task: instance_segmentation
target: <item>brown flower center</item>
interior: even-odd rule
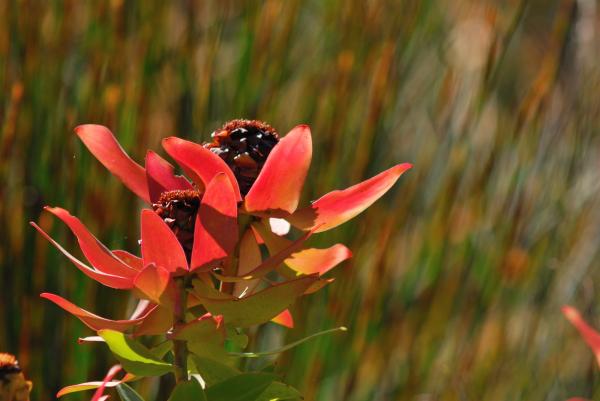
[[[175,234],[182,246],[187,256],[188,262],[191,260],[191,254],[193,247],[195,222],[201,199],[201,193],[195,190],[173,190],[161,194],[158,202],[152,205],[154,210],[165,222]]]
[[[0,380],[3,381],[7,378],[8,375],[21,372],[21,369],[15,356],[7,353],[0,353]]]
[[[232,170],[238,182],[242,195],[246,195],[255,181],[273,147],[278,143],[279,139],[277,132],[269,125],[261,121],[237,119],[227,123],[221,128],[213,132],[211,136],[213,141],[203,145],[222,158]]]

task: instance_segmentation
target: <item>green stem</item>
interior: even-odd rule
[[[174,331],[177,331],[178,328],[186,324],[186,320],[185,316],[187,301],[187,277],[180,277],[175,279],[176,287],[176,293],[174,309]],[[188,380],[188,373],[187,364],[188,352],[186,340],[173,340],[174,362],[176,369],[175,371],[176,383]]]

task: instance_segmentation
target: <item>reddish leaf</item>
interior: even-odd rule
[[[173,340],[198,341],[202,341],[208,339],[222,344],[225,339],[225,328],[222,324],[222,316],[214,316],[210,313],[206,313],[198,318],[191,321],[182,326],[177,327],[168,337]]]
[[[167,288],[170,278],[169,272],[165,269],[159,266],[153,264],[149,264],[135,277],[134,282],[135,287],[137,288],[152,301],[156,303],[161,303],[160,301],[161,297]]]
[[[185,177],[181,176],[175,175],[173,166],[153,151],[148,151],[146,155],[145,164],[149,193],[151,201],[154,203],[158,201],[162,192],[174,190],[184,190],[193,189],[193,187]]]
[[[293,129],[273,148],[255,182],[245,198],[244,206],[248,212],[277,211],[283,211],[292,214],[297,208],[301,191],[310,165],[312,154],[312,143],[310,129],[307,125],[299,125]]]
[[[309,248],[292,254],[291,257],[285,260],[286,265],[287,265],[298,273],[307,274],[311,274],[318,273],[319,275],[323,275],[343,261],[352,257],[352,253],[347,247],[342,244],[337,244],[325,249]]]
[[[215,267],[215,263],[219,262],[233,254],[238,239],[237,216],[237,204],[233,190],[229,180],[225,174],[220,173],[216,175],[207,187],[202,199],[196,218],[194,237],[194,244],[192,252],[190,270],[209,267]]]
[[[238,184],[233,172],[221,158],[209,150],[198,144],[175,137],[170,137],[163,140],[163,147],[170,156],[173,157],[189,177],[193,179],[195,183],[202,187],[207,186],[217,173],[225,173],[232,184],[237,201],[241,201],[241,197]]]
[[[362,212],[387,192],[404,172],[413,166],[405,162],[387,170],[367,180],[346,189],[333,191],[314,201],[310,207],[299,210],[287,218],[291,224],[305,230],[317,227],[316,232],[322,232],[335,227],[351,219]]]
[[[153,211],[146,209],[142,211],[141,220],[141,231],[142,241],[141,246],[144,265],[152,263],[165,269],[170,272],[175,272],[179,269],[189,270],[185,253],[180,243],[175,235],[163,220]]]
[[[117,331],[124,331],[142,322],[145,316],[131,320],[112,320],[100,317],[77,306],[63,298],[57,295],[48,293],[42,293],[40,296],[53,302],[60,307],[73,315],[82,321],[87,326],[93,330],[110,329]]]
[[[142,322],[138,325],[134,327],[133,332],[134,336],[137,337],[144,335],[162,335],[171,329],[173,325],[173,311],[167,307],[160,305],[157,306],[153,304],[151,311],[145,315]]]
[[[105,399],[109,396],[103,396],[104,390],[108,382],[110,382],[115,375],[120,371],[123,369],[120,365],[114,365],[108,372],[99,388],[96,391],[91,401],[100,401]]]
[[[35,223],[31,222],[29,223],[39,232],[54,246],[61,252],[80,270],[89,277],[105,286],[117,289],[130,289],[133,285],[133,279],[113,275],[98,271],[93,269],[82,262],[67,251],[59,244],[55,241]]]
[[[58,398],[68,394],[87,390],[96,389],[102,385],[103,381],[92,381],[66,386],[59,391],[56,396]],[[122,383],[134,380],[136,377],[130,374],[126,374],[121,380],[115,380],[107,381],[104,388],[110,388],[115,387]]]
[[[272,319],[270,320],[273,322],[281,325],[288,328],[293,328],[294,326],[294,322],[293,317],[288,309],[286,309],[278,315]]]
[[[240,242],[239,249],[239,253],[238,276],[246,276],[252,269],[261,264],[262,260],[261,252],[251,228],[248,228],[245,232]],[[235,284],[234,295],[239,296],[242,294],[251,294],[259,283],[261,280],[248,280]]]
[[[144,168],[131,159],[125,152],[109,129],[101,125],[87,124],[75,128],[76,133],[90,151],[110,172],[116,176],[131,190],[138,196],[147,202],[150,202],[145,170]]]
[[[143,260],[140,258],[126,251],[122,250],[113,250],[112,252],[114,256],[118,257],[120,259],[129,266],[137,271],[141,271],[143,268]]]
[[[102,272],[116,276],[133,278],[138,272],[118,258],[95,237],[87,229],[78,218],[71,215],[67,210],[56,207],[45,207],[45,209],[59,218],[66,224],[77,238],[80,247],[83,253],[93,267]]]
[[[352,254],[350,250],[342,244],[337,244],[325,249],[309,248],[293,253],[289,257],[285,259],[284,263],[296,272],[304,274],[312,274],[317,273],[321,276],[343,261],[350,258]],[[270,253],[274,254],[289,246],[291,241],[272,233],[265,224],[254,224],[253,227],[264,240],[267,247]]]
[[[240,282],[248,280],[261,278],[278,267],[287,258],[293,253],[298,251],[304,243],[313,233],[313,231],[309,231],[303,235],[303,236],[292,242],[286,247],[277,253],[268,258],[259,265],[243,276],[232,277],[215,274],[218,279],[224,282]]]
[[[600,334],[586,323],[583,319],[580,314],[575,308],[569,306],[565,306],[561,309],[564,315],[571,323],[577,329],[584,340],[592,350],[597,360],[598,365],[600,366]]]
[[[238,299],[216,299],[204,298],[197,294],[205,308],[214,315],[222,315],[226,324],[238,327],[245,327],[266,322],[278,315],[286,309],[313,284],[319,280],[318,276],[314,275],[300,278],[275,285],[252,295]]]

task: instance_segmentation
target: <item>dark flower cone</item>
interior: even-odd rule
[[[198,191],[192,190],[173,190],[175,191],[164,192],[160,197],[158,202],[152,205],[154,210],[167,224],[175,234],[182,246],[189,262],[191,258],[191,254],[193,247],[195,222],[202,195]]]
[[[261,121],[237,119],[227,123],[221,128],[212,133],[213,142],[202,145],[222,158],[232,170],[238,182],[242,195],[246,195],[255,181],[273,147],[278,143],[279,139],[277,132],[269,125]]]

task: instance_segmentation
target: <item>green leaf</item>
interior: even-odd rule
[[[252,295],[242,298],[226,299],[204,298],[199,294],[195,294],[208,311],[215,315],[223,315],[226,324],[237,327],[246,327],[267,322],[287,308],[313,284],[319,280],[319,276],[313,275],[275,285]]]
[[[116,388],[119,395],[122,401],[144,401],[142,397],[133,389],[125,383],[120,383]]]
[[[171,341],[165,341],[161,343],[150,349],[150,351],[156,358],[161,359],[170,351],[172,350],[173,346],[173,342]]]
[[[196,369],[196,371],[202,378],[205,381],[207,388],[235,376],[239,375],[241,372],[234,368],[210,358],[191,354],[190,357]]]
[[[192,379],[192,380],[181,382],[177,385],[169,397],[169,401],[206,401],[207,399],[205,394],[200,384],[196,380]]]
[[[208,388],[205,392],[209,401],[253,401],[258,400],[261,395],[269,386],[274,381],[275,375],[260,373],[244,373],[225,380]]]
[[[155,356],[151,351],[138,342],[125,336],[123,333],[111,330],[101,330],[97,333],[104,339],[111,351],[121,363],[121,364],[126,371],[137,376],[159,376],[173,371],[174,369],[172,365],[162,361]]]
[[[228,327],[226,329],[225,350],[232,352],[239,352],[247,347],[248,343],[248,336],[242,332],[238,332],[236,328]]]
[[[342,326],[342,327],[335,328],[315,333],[299,340],[283,346],[277,349],[268,351],[258,352],[245,352],[243,353],[229,352],[230,356],[242,357],[251,358],[255,358],[277,354],[288,350],[316,337],[327,334],[339,331],[347,331],[347,328]]]
[[[301,393],[296,389],[291,386],[284,383],[278,382],[272,382],[267,388],[255,401],[266,401],[295,400],[302,399]]]

